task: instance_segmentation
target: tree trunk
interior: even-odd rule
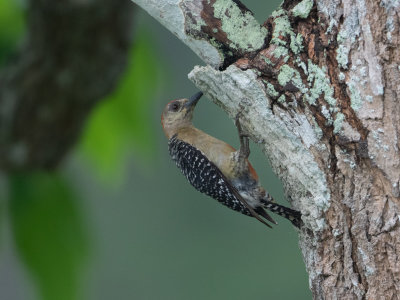
[[[209,98],[224,109],[232,118],[241,110],[243,126],[253,140],[260,145],[276,173],[283,182],[286,194],[295,208],[301,210],[305,225],[299,232],[299,240],[310,279],[310,287],[315,299],[398,299],[400,294],[400,252],[399,199],[400,160],[399,149],[400,106],[397,96],[400,92],[399,13],[399,2],[395,0],[374,1],[354,0],[321,0],[285,1],[261,27],[245,6],[238,1],[220,0],[170,0],[154,1],[134,0],[173,32],[205,61],[209,66],[195,68],[188,76]]]
[[[28,2],[27,19],[27,34],[21,50],[17,58],[0,72],[0,169],[8,171],[22,169],[47,169],[55,167],[69,150],[79,136],[82,127],[92,107],[115,87],[125,67],[133,35],[132,30],[134,5],[129,1],[99,0],[78,1],[74,0],[46,0],[36,1],[32,0]]]

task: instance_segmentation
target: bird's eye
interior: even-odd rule
[[[170,109],[171,110],[175,112],[176,112],[178,111],[180,107],[179,103],[175,102],[171,104]]]

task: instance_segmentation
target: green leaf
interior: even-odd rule
[[[62,177],[56,174],[35,172],[35,173],[14,175],[10,177],[10,212],[14,236],[18,252],[37,284],[44,300],[73,300],[77,298],[82,265],[87,257],[87,243],[76,197]]]
[[[155,154],[156,135],[152,115],[154,108],[154,100],[159,86],[161,73],[160,67],[155,61],[154,47],[150,40],[149,34],[142,31],[137,34],[134,45],[131,51],[127,69],[116,90],[99,104],[94,111],[83,134],[81,148],[86,157],[90,159],[104,177],[116,177],[122,173],[129,154],[135,153],[150,162]]]

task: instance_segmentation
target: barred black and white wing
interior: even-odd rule
[[[261,222],[270,227],[259,215],[259,213],[248,204],[240,195],[236,189],[226,178],[222,173],[202,152],[191,145],[183,141],[178,139],[174,136],[169,141],[169,151],[172,158],[189,182],[199,191],[217,200],[224,205],[234,210],[246,215],[255,217]]]

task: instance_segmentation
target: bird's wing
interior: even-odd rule
[[[178,167],[191,184],[199,191],[206,194],[232,209],[247,215],[254,217],[262,223],[271,228],[271,226],[262,219],[259,213],[257,213],[239,193],[235,187],[230,182],[222,173],[202,152],[191,145],[173,136],[169,142],[169,150],[172,158]]]

